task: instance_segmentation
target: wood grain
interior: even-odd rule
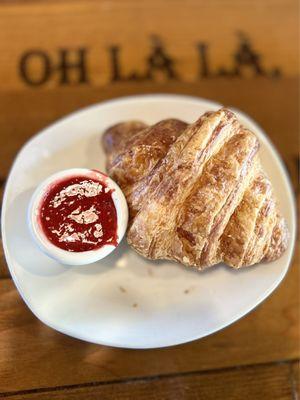
[[[298,154],[296,144],[299,128],[298,114],[299,104],[298,88],[299,78],[288,78],[277,81],[262,78],[255,80],[211,80],[196,84],[178,83],[163,83],[159,85],[131,83],[126,83],[109,86],[105,88],[69,88],[47,91],[5,92],[0,94],[0,107],[2,111],[0,115],[0,179],[5,179],[16,153],[26,141],[41,129],[63,116],[82,107],[107,99],[128,95],[143,93],[154,93],[158,92],[175,93],[199,96],[217,101],[225,105],[239,108],[255,119],[263,128],[289,164],[296,186],[296,158]]]
[[[2,244],[2,240],[0,238],[0,279],[9,278],[10,278],[10,272],[9,272],[7,264],[5,259],[4,252]]]
[[[6,278],[10,277],[10,273],[8,269],[4,254],[4,252],[2,244],[1,231],[0,232],[0,279]],[[0,182],[0,213],[1,211],[1,207],[3,195],[4,187],[4,181]]]
[[[8,399],[23,400],[36,399],[43,400],[50,399],[55,400],[62,399],[71,400],[116,399],[129,400],[133,399],[148,400],[172,400],[177,399],[194,400],[198,399],[213,400],[223,399],[238,400],[242,399],[269,400],[286,400],[291,399],[293,395],[297,395],[290,382],[292,363],[280,363],[273,365],[262,365],[199,373],[189,373],[179,376],[154,377],[110,384],[93,384],[78,388],[58,388],[53,391],[39,391],[28,393],[24,392],[13,396],[8,395]]]
[[[57,64],[58,58],[57,51],[62,48],[73,49],[86,46],[88,53],[89,79],[91,85],[102,86],[110,82],[111,74],[108,46],[121,45],[123,70],[126,76],[134,70],[141,74],[145,72],[145,61],[151,52],[152,44],[150,39],[153,34],[159,35],[165,44],[168,53],[176,62],[176,69],[185,82],[194,81],[198,71],[198,63],[197,42],[209,43],[209,57],[214,73],[221,67],[232,68],[232,56],[238,44],[237,32],[242,31],[250,38],[256,51],[260,54],[264,68],[269,69],[279,66],[285,76],[297,76],[299,67],[297,53],[298,34],[297,29],[298,2],[294,0],[252,1],[228,1],[224,4],[218,0],[208,2],[188,0],[183,3],[179,0],[171,1],[124,0],[120,1],[56,1],[49,2],[14,2],[9,6],[5,2],[0,9],[1,30],[0,35],[0,75],[2,79],[0,90],[15,89],[27,89],[18,74],[19,60],[24,51],[35,49],[45,50],[50,56],[53,63]],[[58,79],[55,75],[46,85],[48,89],[57,86]],[[34,71],[39,71],[39,64],[31,66]]]
[[[297,265],[300,258],[296,258],[283,283],[262,305],[243,319],[222,331],[201,340],[171,348],[143,351],[117,349],[85,343],[60,334],[40,323],[27,308],[22,301],[11,280],[0,280],[0,392],[6,392],[45,387],[52,387],[95,382],[105,382],[130,378],[199,371],[243,365],[298,359],[300,355],[299,342],[300,338],[299,325],[299,271]]]
[[[300,362],[299,360],[291,364],[291,384],[293,396],[293,399],[298,400],[298,399],[300,395]]]

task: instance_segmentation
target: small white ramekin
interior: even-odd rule
[[[128,209],[125,197],[118,185],[111,179],[107,176],[99,171],[81,168],[75,168],[71,169],[65,170],[56,173],[45,180],[38,186],[32,196],[28,210],[28,225],[33,239],[42,251],[50,257],[63,264],[70,265],[83,265],[95,262],[105,257],[115,250],[116,246],[107,244],[98,249],[81,252],[69,252],[53,245],[44,233],[39,221],[40,206],[45,194],[53,184],[57,183],[69,177],[81,176],[85,178],[98,180],[104,182],[108,188],[113,189],[112,193],[112,197],[117,213],[117,242],[120,243],[126,231],[128,222]]]

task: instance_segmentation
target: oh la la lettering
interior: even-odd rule
[[[41,49],[32,49],[25,52],[21,55],[18,66],[19,75],[23,82],[29,86],[38,87],[52,81],[60,85],[93,84],[88,67],[89,48],[81,47],[76,49],[59,48],[55,57],[51,57],[47,52]],[[222,77],[244,77],[246,72],[254,76],[264,76],[272,78],[277,78],[281,76],[281,70],[277,66],[269,70],[264,68],[261,55],[256,52],[250,40],[244,34],[239,33],[235,52],[232,56],[231,69],[220,66],[212,68],[210,60],[210,49],[209,44],[202,42],[197,42],[193,49],[195,56],[195,81],[203,79]],[[178,66],[178,58],[169,52],[159,36],[153,35],[150,39],[149,52],[145,54],[143,71],[134,69],[130,72],[125,74],[123,70],[122,59],[122,48],[117,45],[112,45],[107,48],[107,55],[110,67],[108,82],[149,81],[155,81],[158,74],[166,80],[184,80]],[[39,63],[38,72],[32,68],[32,63]]]

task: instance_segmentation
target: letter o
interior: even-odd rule
[[[24,53],[21,58],[19,64],[19,72],[22,79],[28,84],[32,86],[38,86],[44,84],[49,78],[51,74],[51,62],[47,54],[40,50],[32,50]],[[28,64],[32,58],[36,58],[35,57],[40,59],[43,67],[42,72],[38,77],[34,76],[30,76],[28,68]]]

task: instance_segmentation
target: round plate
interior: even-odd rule
[[[268,138],[258,126],[244,114],[235,110],[241,122],[255,132],[261,143],[260,155],[263,166],[271,180],[282,211],[287,221],[291,234],[288,249],[280,259],[268,264],[261,264],[239,271],[235,271],[224,265],[215,266],[204,272],[199,272],[168,261],[155,262],[144,259],[129,248],[125,241],[108,257],[92,265],[73,267],[63,266],[41,253],[31,239],[26,221],[26,214],[29,200],[36,186],[49,175],[66,168],[94,168],[105,171],[105,157],[100,144],[101,133],[112,124],[129,119],[140,119],[150,124],[169,117],[175,117],[192,123],[204,112],[221,108],[220,104],[197,98],[171,95],[150,95],[123,98],[92,106],[72,114],[47,128],[29,141],[19,153],[11,170],[4,195],[2,214],[2,235],[5,254],[11,274],[20,293],[30,309],[42,321],[49,326],[68,335],[91,342],[113,346],[132,348],[151,348],[175,345],[203,337],[225,327],[245,315],[269,295],[281,281],[286,273],[291,259],[295,236],[295,209],[291,187],[282,162]]]

